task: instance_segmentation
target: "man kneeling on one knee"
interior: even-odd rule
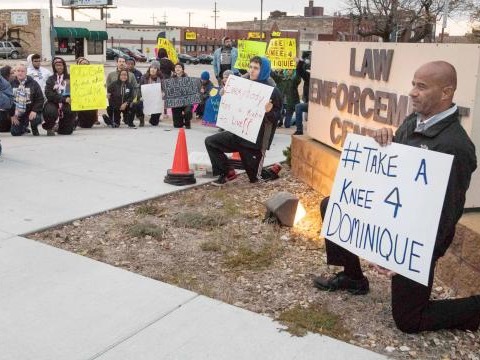
[[[270,99],[265,108],[266,112],[262,122],[256,143],[251,142],[236,135],[228,131],[224,131],[210,136],[205,139],[205,143],[212,165],[213,174],[220,177],[211,184],[219,186],[233,180],[237,177],[234,168],[229,166],[227,157],[225,153],[239,152],[243,166],[249,178],[250,182],[255,182],[261,177],[261,171],[266,150],[270,147],[280,116],[282,105],[282,98],[279,91],[275,86]],[[255,56],[251,59],[248,72],[250,80],[269,85],[268,81],[270,77],[271,68],[270,62],[267,58]]]
[[[414,111],[397,130],[394,137],[391,129],[384,128],[374,131],[373,136],[380,145],[387,145],[394,142],[411,146],[426,148],[453,155],[454,157],[440,219],[431,263],[428,287],[393,272],[391,288],[392,295],[392,314],[397,327],[404,332],[414,333],[444,329],[478,330],[480,322],[480,295],[460,299],[430,300],[436,263],[439,258],[443,256],[454,238],[455,227],[462,214],[465,201],[465,195],[470,183],[471,177],[477,165],[474,145],[460,124],[457,106],[452,102],[457,83],[456,69],[450,64],[443,61],[435,61],[423,65],[414,74],[410,96]],[[313,283],[318,289],[329,291],[346,290],[353,294],[362,295],[369,291],[369,280],[363,275],[358,256],[326,239],[327,264],[343,266],[344,270],[330,278],[316,277]],[[321,208],[322,219],[325,214],[328,202],[327,198],[322,201]]]

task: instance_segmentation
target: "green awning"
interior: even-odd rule
[[[92,40],[108,40],[108,33],[105,31],[89,31],[89,35],[87,38],[87,39]]]
[[[89,34],[90,33],[88,29],[84,28],[64,27],[54,27],[57,37],[58,38],[88,38]]]

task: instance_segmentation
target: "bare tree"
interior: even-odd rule
[[[350,10],[353,19],[357,26],[359,35],[363,37],[376,36],[382,38],[384,42],[390,42],[392,38],[396,41],[407,42],[417,42],[422,41],[431,42],[435,24],[441,17],[445,13],[448,5],[448,12],[454,12],[465,6],[466,0],[456,0],[347,0],[346,3]]]

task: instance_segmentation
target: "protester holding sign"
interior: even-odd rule
[[[397,327],[404,332],[413,333],[443,329],[478,330],[480,322],[480,295],[461,299],[441,300],[430,300],[436,263],[439,258],[443,256],[454,238],[455,227],[462,214],[465,201],[465,195],[470,183],[471,175],[475,171],[477,164],[474,146],[460,123],[458,108],[452,101],[457,84],[456,69],[450,64],[441,60],[424,64],[415,72],[410,93],[414,113],[407,117],[403,123],[397,130],[394,138],[391,128],[384,128],[374,131],[372,135],[380,145],[388,145],[393,141],[398,143],[453,155],[453,160],[435,241],[427,286],[395,273],[392,278],[392,313]],[[342,247],[326,239],[327,264],[343,266],[345,270],[330,278],[320,277],[314,278],[314,284],[317,288],[328,291],[347,290],[353,294],[366,294],[369,290],[368,280],[363,274],[358,257]],[[427,168],[420,167],[417,175],[423,183],[427,184]],[[328,198],[321,203],[321,213],[324,218],[328,202]],[[419,224],[411,224],[421,228],[422,213],[418,219]]]
[[[140,81],[141,85],[153,84],[157,83],[161,83],[163,76],[160,63],[157,61],[153,61],[148,69],[146,74],[143,75]],[[150,117],[149,123],[153,126],[158,126],[160,121],[161,113],[152,113]],[[157,102],[163,102],[159,92]],[[139,126],[141,127],[143,126],[142,121]]]
[[[235,68],[235,64],[237,60],[238,54],[237,48],[233,47],[232,40],[228,37],[223,37],[223,44],[220,48],[216,49],[213,55],[213,63],[214,73],[216,77],[219,85],[221,83],[223,72],[227,70],[232,70],[235,74],[239,74],[238,69]]]
[[[257,182],[260,177],[265,151],[270,147],[280,115],[282,104],[281,94],[277,88],[273,88],[269,101],[265,104],[265,111],[256,142],[253,142],[227,131],[220,132],[210,136],[205,139],[205,143],[212,165],[213,174],[219,176],[217,180],[212,183],[213,185],[220,186],[230,181],[234,180],[237,176],[234,169],[228,164],[228,159],[225,153],[239,152],[243,166],[251,183]],[[271,70],[269,59],[257,57],[252,57],[249,68],[250,80],[267,85]],[[250,92],[249,97],[255,97]]]
[[[47,79],[45,90],[45,95],[47,99],[44,109],[44,122],[42,126],[47,132],[47,136],[55,136],[55,127],[59,127],[57,129],[58,134],[67,135],[72,134],[75,127],[75,115],[72,111],[70,105],[71,101],[70,96],[70,77],[68,73],[66,64],[63,58],[55,57],[52,62],[53,73],[54,74]]]
[[[125,121],[130,128],[134,128],[133,119],[134,115],[131,111],[131,106],[134,96],[134,87],[129,83],[128,78],[129,73],[126,69],[120,71],[118,75],[118,79],[108,87],[109,106],[107,110],[110,121],[112,127],[120,127],[120,114],[122,113]]]
[[[78,126],[82,128],[92,128],[95,123],[97,122],[98,118],[98,110],[85,110],[81,111],[77,111],[77,114]],[[76,61],[77,66],[78,65],[90,65],[90,64],[89,60],[83,57],[79,57]]]

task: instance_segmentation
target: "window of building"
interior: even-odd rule
[[[72,38],[57,38],[54,44],[55,51],[55,55],[74,55],[75,53],[75,45],[76,41],[83,42],[83,38],[74,39]]]
[[[91,55],[102,55],[104,51],[103,46],[104,41],[102,40],[88,40],[87,42],[87,46],[88,54]]]

